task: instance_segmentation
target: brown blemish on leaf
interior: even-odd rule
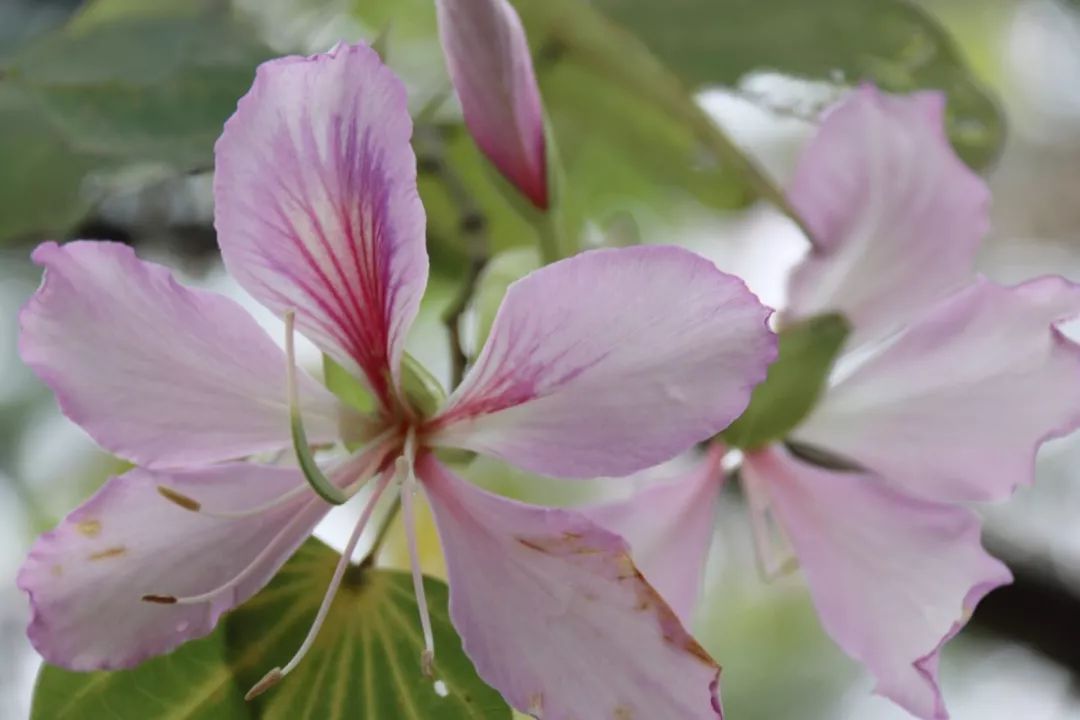
[[[100,521],[93,519],[89,519],[87,520],[83,520],[76,523],[76,528],[78,532],[87,537],[92,538],[99,535],[102,527]]]
[[[127,553],[127,548],[123,546],[114,546],[94,553],[89,556],[89,560],[94,561],[122,556]]]

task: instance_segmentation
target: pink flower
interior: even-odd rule
[[[737,281],[688,251],[658,247],[590,252],[541,269],[511,286],[476,365],[439,411],[426,417],[403,398],[401,375],[403,345],[426,285],[428,264],[404,88],[367,47],[341,47],[326,55],[267,62],[217,144],[216,223],[226,267],[244,288],[369,386],[379,408],[361,418],[308,376],[296,377],[291,352],[285,356],[239,307],[224,297],[178,285],[165,268],[140,261],[126,246],[93,242],[41,245],[33,257],[46,268],[44,283],[22,313],[21,355],[54,390],[63,411],[107,449],[139,465],[117,478],[36,542],[18,578],[35,608],[29,636],[48,661],[75,670],[127,667],[209,632],[223,612],[245,601],[266,583],[329,509],[298,470],[251,459],[290,448],[290,405],[302,416],[311,443],[362,442],[363,448],[325,471],[328,491],[348,498],[366,484],[375,487],[325,599],[327,608],[374,503],[391,485],[400,490],[420,594],[412,525],[413,489],[422,486],[434,511],[449,567],[452,617],[480,674],[516,707],[554,719],[611,716],[619,707],[636,717],[716,717],[716,667],[636,570],[623,540],[576,512],[522,505],[475,488],[440,465],[430,450],[446,446],[485,452],[537,472],[569,477],[627,474],[670,457],[719,431],[741,412],[776,351],[765,308]],[[262,691],[288,673],[303,656],[304,649],[252,690]],[[428,663],[434,651],[425,611]]]
[[[741,475],[766,573],[779,573],[798,560],[826,631],[878,679],[877,691],[924,720],[947,718],[937,681],[938,655],[944,643],[959,631],[985,593],[1012,580],[1008,569],[981,548],[979,519],[965,503],[1006,498],[1016,486],[1032,482],[1035,452],[1044,441],[1080,427],[1080,349],[1059,332],[1057,324],[1080,313],[1080,288],[1054,276],[1007,288],[973,274],[974,254],[987,226],[988,189],[956,158],[943,132],[943,99],[933,92],[894,98],[862,86],[830,113],[802,156],[789,195],[815,236],[813,247],[791,276],[783,325],[826,313],[841,313],[853,328],[822,397],[784,443],[746,449]],[[715,520],[711,511],[721,481],[721,448],[715,447],[693,471],[672,483],[651,487],[641,498],[590,510],[592,518],[627,537],[644,572],[686,620],[698,599],[702,567]],[[812,458],[834,460],[829,468]],[[777,530],[784,542],[772,548]]]
[[[463,109],[465,121],[478,146],[504,176],[539,210],[547,211],[550,199],[543,108],[526,37],[519,17],[508,0],[436,0],[441,39],[450,75]]]

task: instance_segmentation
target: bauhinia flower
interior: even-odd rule
[[[461,103],[467,127],[481,150],[504,176],[540,211],[548,211],[550,199],[546,145],[542,104],[525,33],[519,16],[507,0],[436,0],[440,36],[451,78]]]
[[[1058,277],[1045,277],[1007,288],[974,274],[974,254],[988,226],[986,186],[953,153],[944,132],[944,98],[933,92],[895,98],[863,86],[829,113],[798,164],[789,197],[815,236],[810,252],[790,276],[788,305],[781,318],[781,356],[746,413],[690,473],[627,502],[592,509],[591,517],[628,538],[643,571],[686,620],[697,602],[702,568],[715,519],[711,511],[722,479],[723,438],[742,447],[741,475],[759,551],[768,575],[800,565],[823,625],[840,647],[877,677],[877,691],[924,720],[947,718],[936,675],[941,647],[960,630],[984,594],[1012,579],[1007,568],[981,548],[979,519],[964,503],[1000,499],[1032,480],[1037,447],[1080,426],[1080,349],[1056,328],[1080,312],[1080,288]],[[759,401],[790,410],[793,394],[783,392],[785,363],[808,368],[808,356],[786,356],[790,344],[844,342],[843,321],[851,330],[820,394],[781,437],[764,440],[750,424]]]
[[[221,614],[243,602],[265,584],[331,507],[365,487],[373,488],[309,635],[289,664],[272,670],[251,692],[262,692],[296,668],[319,628],[374,504],[389,488],[400,493],[427,647],[422,662],[430,672],[435,653],[420,580],[412,513],[414,491],[421,486],[433,508],[449,569],[452,618],[479,673],[517,708],[551,720],[575,717],[712,718],[719,716],[716,666],[636,569],[623,539],[573,511],[529,506],[488,493],[455,476],[434,457],[434,448],[452,447],[487,453],[536,472],[567,477],[628,474],[673,456],[719,431],[741,413],[776,352],[766,310],[741,283],[690,252],[662,247],[593,251],[541,269],[510,287],[485,346],[465,380],[440,407],[425,413],[403,391],[403,346],[427,282],[428,262],[404,88],[369,48],[361,46],[265,63],[216,147],[216,224],[226,267],[244,288],[287,322],[284,354],[231,299],[178,285],[165,268],[138,260],[126,246],[101,242],[45,243],[34,252],[46,278],[21,315],[23,358],[55,392],[62,410],[104,447],[139,466],[118,477],[36,542],[18,578],[34,604],[29,636],[47,661],[76,670],[128,667],[211,631]],[[319,383],[296,370],[292,349],[293,325],[370,389],[378,408],[367,417],[347,408]],[[308,445],[362,446],[341,462],[317,464]],[[301,469],[253,459],[294,448]]]

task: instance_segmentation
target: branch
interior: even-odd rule
[[[489,261],[490,251],[487,230],[487,219],[465,185],[444,159],[442,141],[434,128],[417,128],[418,171],[432,176],[439,180],[459,212],[459,231],[464,241],[468,264],[462,283],[456,296],[443,313],[442,319],[449,333],[452,365],[452,376],[451,389],[462,381],[468,362],[468,356],[464,349],[461,334],[461,319],[475,292],[478,279]]]

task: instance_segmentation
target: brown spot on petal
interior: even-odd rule
[[[618,705],[614,711],[614,720],[633,720],[633,712],[627,705]]]
[[[544,697],[542,692],[538,692],[530,695],[527,712],[535,718],[542,719],[543,717],[543,713]]]
[[[520,537],[516,539],[519,544],[532,550],[545,554],[549,554],[549,550],[544,546],[525,538]]]
[[[83,520],[76,523],[76,528],[78,532],[87,537],[93,538],[100,534],[102,526],[99,520],[93,519],[89,519],[87,520]]]
[[[51,568],[51,574],[55,577],[59,577],[63,575],[63,566],[59,564],[54,564]]]
[[[89,560],[94,561],[122,556],[127,553],[127,548],[123,546],[114,546],[94,553],[89,556]]]

